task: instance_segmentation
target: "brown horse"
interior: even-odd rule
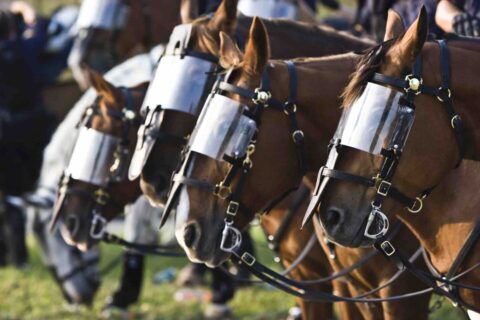
[[[286,59],[302,56],[321,56],[364,49],[373,44],[345,34],[339,33],[329,28],[279,19],[273,19],[264,21],[270,37],[271,51],[274,58]],[[237,17],[237,0],[224,0],[212,18],[206,17],[197,19],[192,22],[192,29],[189,46],[190,50],[219,57],[219,31],[225,32],[233,38],[237,38],[240,45],[248,36],[248,31],[252,22],[252,18],[244,17]],[[141,182],[142,191],[154,205],[162,205],[165,201],[165,191],[168,186],[171,174],[176,168],[179,161],[183,144],[176,144],[167,139],[156,141],[150,153],[146,155],[145,164],[142,171]],[[169,110],[162,109],[158,118],[163,120],[155,126],[157,130],[169,136],[185,137],[191,133],[196,120],[196,116]],[[195,16],[191,14],[182,14],[183,23],[191,22]],[[189,80],[188,75],[184,75],[185,82]],[[203,101],[199,101],[199,106],[203,105]],[[206,88],[207,94],[210,88]],[[182,12],[189,12],[187,9]]]
[[[98,26],[98,22],[90,26],[80,26],[79,34],[75,40],[69,59],[69,65],[72,69],[75,77],[82,89],[88,88],[89,84],[85,69],[82,65],[87,65],[103,73],[129,57],[147,51],[156,45],[167,42],[172,29],[179,21],[180,4],[181,0],[127,0],[123,4],[121,0],[114,3],[118,8],[117,16],[122,16],[124,20],[118,22],[118,26]],[[92,19],[97,21],[106,18],[98,16],[101,11],[86,13],[92,15]],[[88,0],[82,3],[82,8],[93,1]],[[191,0],[182,0],[186,2]]]
[[[415,99],[415,119],[401,156],[401,160],[391,182],[394,187],[410,197],[415,197],[425,190],[438,185],[430,196],[426,198],[423,210],[418,213],[407,212],[398,201],[386,199],[381,209],[389,220],[396,216],[407,224],[425,247],[436,270],[444,275],[448,272],[478,221],[478,204],[476,191],[470,191],[478,176],[478,166],[474,162],[464,161],[454,170],[459,160],[459,145],[453,128],[458,124],[458,117],[450,118],[441,100],[426,94],[419,94]],[[348,106],[362,94],[364,88],[375,72],[396,78],[402,77],[410,72],[417,56],[421,54],[423,61],[423,85],[437,88],[441,83],[440,49],[437,43],[425,42],[428,29],[425,10],[422,10],[417,20],[405,33],[375,53],[371,52],[358,64],[358,68],[344,94],[344,106]],[[359,185],[344,181],[330,180],[323,191],[319,208],[319,217],[329,236],[336,241],[350,246],[367,245],[375,240],[363,237],[366,216],[370,213],[374,192]],[[478,117],[475,101],[480,97],[473,80],[478,74],[478,64],[473,63],[480,50],[478,41],[453,40],[448,43],[451,94],[453,107],[463,121],[463,134],[465,141],[464,159],[479,160]],[[375,176],[382,162],[381,158],[352,148],[342,147],[339,151],[335,169],[366,177]],[[465,270],[479,261],[478,242],[471,249],[458,270]],[[473,305],[479,305],[480,297],[476,291],[460,290],[461,299]],[[480,272],[476,270],[461,279],[467,283],[480,284]]]
[[[83,176],[67,173],[63,178],[55,208],[53,223],[60,222],[60,228],[62,235],[67,242],[82,249],[87,249],[100,239],[92,239],[92,232],[101,232],[107,221],[122,213],[125,205],[134,201],[141,193],[137,180],[133,181],[128,180],[126,176],[121,174],[116,178],[104,185],[100,185],[93,181],[86,181]],[[108,137],[119,138],[122,149],[119,145],[113,147],[117,148],[112,162],[103,164],[113,172],[114,165],[125,172],[128,167],[135,144],[138,125],[137,115],[144,97],[147,84],[142,84],[133,88],[116,88],[95,71],[88,69],[87,73],[93,87],[97,92],[95,103],[86,109],[81,125],[83,130],[104,134]],[[100,219],[98,226],[91,225],[95,215],[100,215],[95,219]],[[69,163],[74,162],[76,156],[83,156],[75,151]],[[79,146],[80,137],[77,141],[78,148],[89,148],[87,145]],[[102,149],[107,150],[108,146],[103,145]],[[85,153],[93,150],[84,149]],[[124,112],[127,107],[130,111]],[[116,153],[121,150],[121,154]]]
[[[291,115],[295,115],[298,126],[303,131],[306,150],[305,159],[308,181],[312,185],[316,167],[326,159],[328,140],[333,134],[342,110],[335,107],[339,102],[338,97],[348,81],[348,77],[355,67],[360,58],[353,54],[295,61],[298,79],[296,106],[289,116],[271,106],[263,111],[253,154],[251,146],[248,156],[252,164],[251,168],[242,180],[241,189],[237,189],[240,177],[236,176],[230,186],[232,193],[239,196],[234,200],[239,203],[240,211],[235,215],[234,226],[239,229],[245,228],[253,217],[253,212],[261,212],[271,200],[300,183],[303,176],[299,170],[296,148],[292,140]],[[209,190],[199,187],[224,181],[231,167],[227,162],[220,162],[198,153],[191,157],[185,167],[188,177],[201,182],[184,186],[180,191],[177,213],[177,238],[190,257],[215,266],[227,258],[228,254],[220,249],[227,209],[232,210],[231,204],[217,197]],[[291,87],[289,71],[284,61],[269,61],[269,47],[265,29],[256,19],[244,56],[234,45],[227,35],[222,34],[221,59],[224,68],[232,71],[229,83],[252,92],[259,87],[266,71],[268,76],[270,92],[276,101],[287,101]],[[396,270],[394,266],[386,263],[382,257],[377,256],[349,276],[348,286],[353,296],[372,290],[392,277]],[[416,299],[415,308],[406,308],[403,302],[387,302],[380,305],[359,305],[362,314],[368,318],[406,319],[427,317],[429,295]],[[422,288],[413,277],[402,275],[402,279],[376,294],[385,297]],[[348,266],[362,258],[369,251],[348,249],[337,247],[337,259],[333,264],[337,269]],[[412,254],[418,247],[418,242],[405,230],[400,230],[397,236],[402,242],[403,250]],[[250,112],[254,112],[251,99],[239,96],[236,90],[230,97],[249,107]],[[275,209],[287,209],[280,203]],[[182,235],[188,235],[188,242],[182,239]],[[313,89],[318,84],[325,90]],[[214,137],[202,137],[208,141]],[[192,148],[195,142],[191,140]]]

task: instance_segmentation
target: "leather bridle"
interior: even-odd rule
[[[428,196],[435,186],[426,190],[418,197],[414,199],[407,196],[393,186],[391,182],[395,173],[402,153],[395,145],[388,149],[382,149],[384,160],[379,173],[373,179],[348,173],[330,168],[322,167],[319,173],[315,193],[304,221],[308,221],[320,203],[322,178],[331,178],[358,184],[376,189],[376,194],[372,202],[372,211],[379,210],[386,198],[391,198],[404,204],[408,211],[414,213],[420,212],[423,207],[423,199]],[[416,96],[423,93],[436,97],[444,105],[457,141],[459,150],[459,159],[458,165],[463,158],[465,146],[463,133],[462,120],[455,110],[451,99],[449,61],[447,44],[445,40],[438,40],[440,51],[441,77],[442,81],[438,88],[425,86],[421,77],[422,59],[418,56],[413,68],[413,72],[404,79],[393,78],[376,72],[371,81],[378,84],[391,86],[405,91],[403,101],[410,108],[415,109],[414,102]],[[434,292],[447,297],[454,302],[459,305],[478,312],[479,308],[462,301],[457,292],[458,288],[464,288],[474,290],[480,290],[480,288],[462,284],[451,280],[458,278],[455,275],[467,254],[480,235],[480,224],[477,223],[448,274],[444,276],[437,274],[429,274],[413,265],[393,246],[385,234],[377,234],[371,237],[376,239],[374,247],[386,257],[392,260],[400,270],[407,270],[423,282],[432,288]],[[334,141],[330,147],[337,149],[341,147],[341,141]],[[338,150],[335,155],[338,157]]]
[[[70,196],[74,196],[83,198],[89,202],[89,210],[92,214],[92,222],[90,232],[90,237],[94,239],[102,239],[104,235],[106,226],[108,220],[103,215],[103,210],[107,205],[115,207],[119,212],[123,210],[124,204],[118,202],[111,195],[109,190],[112,183],[118,183],[120,178],[115,176],[115,172],[125,170],[128,168],[130,156],[129,146],[130,142],[128,137],[131,129],[138,126],[141,119],[133,109],[133,97],[130,89],[121,86],[120,90],[124,96],[126,101],[125,107],[120,111],[109,110],[107,114],[109,117],[122,122],[122,136],[120,141],[116,148],[114,155],[114,162],[110,164],[110,176],[106,186],[96,186],[95,190],[87,191],[76,189],[70,183],[75,180],[70,175],[64,174],[61,179],[56,203],[54,209],[54,218],[51,223],[51,229],[54,227],[60,216],[65,200]],[[86,110],[85,115],[81,122],[80,126],[90,127],[93,117],[100,114],[100,108],[99,103],[103,96],[98,96],[93,105]]]
[[[239,211],[253,216],[255,212],[242,203],[240,199],[243,191],[246,178],[253,165],[252,156],[255,152],[257,133],[251,140],[243,157],[236,158],[224,155],[224,160],[230,164],[230,169],[222,181],[215,183],[190,177],[186,172],[190,163],[196,157],[195,153],[188,151],[181,168],[173,177],[173,183],[162,220],[164,222],[172,207],[181,185],[208,190],[214,196],[228,203],[225,215],[225,226],[222,234],[221,249],[230,253],[238,249],[241,243],[241,232],[233,226],[237,215]],[[263,74],[260,87],[254,90],[247,89],[233,85],[227,82],[234,69],[229,70],[224,79],[217,81],[213,93],[226,95],[228,93],[237,95],[252,102],[253,106],[247,109],[243,114],[255,121],[258,129],[260,129],[262,114],[268,108],[283,112],[289,118],[292,140],[296,147],[300,177],[304,175],[306,167],[305,160],[304,133],[299,129],[296,115],[297,87],[297,73],[293,61],[286,61],[290,78],[289,95],[285,103],[272,98],[270,91],[269,80],[267,69]],[[260,213],[268,212],[277,204],[289,194],[298,188],[298,185],[283,192],[280,196],[266,204]],[[232,185],[236,178],[236,186]]]

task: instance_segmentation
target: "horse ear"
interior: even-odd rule
[[[199,7],[198,0],[182,0],[181,3],[180,14],[182,23],[185,24],[189,23],[198,18],[199,14]]]
[[[400,68],[410,67],[414,62],[419,53],[420,53],[427,38],[428,30],[427,12],[423,5],[417,18],[414,22],[408,29],[402,38],[402,39],[391,48],[396,50],[389,50],[393,54],[389,54],[390,58],[395,62],[398,63]]]
[[[223,0],[210,21],[207,27],[216,34],[222,31],[233,37],[237,21],[237,8],[238,0]]]
[[[112,101],[115,101],[116,93],[116,88],[110,83],[99,73],[90,67],[84,65],[87,75],[88,79],[92,86],[97,92],[99,94]]]
[[[386,29],[384,38],[384,42],[400,36],[404,33],[405,33],[405,28],[403,20],[397,12],[392,9],[388,9],[388,15],[386,23]]]
[[[232,38],[225,33],[220,31],[220,64],[222,68],[227,69],[237,66],[243,61],[243,55],[242,53],[235,43]]]
[[[254,17],[250,31],[249,38],[245,52],[244,66],[244,70],[248,73],[252,75],[260,75],[262,74],[270,56],[270,50],[269,41],[266,29],[264,24],[260,18]]]

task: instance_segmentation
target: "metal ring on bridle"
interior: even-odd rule
[[[448,88],[439,87],[438,90],[437,99],[441,102],[445,102],[446,98],[449,99],[451,98],[451,90]],[[446,96],[443,97],[443,99],[441,94],[442,92],[446,92]]]
[[[456,115],[453,117],[452,117],[451,121],[451,125],[453,129],[455,129],[455,125],[457,120],[461,120],[461,118],[458,114]]]
[[[407,210],[411,213],[419,213],[423,208],[423,199],[419,197],[416,197],[414,204],[413,203],[412,207],[407,207]],[[416,208],[417,204],[419,206]]]
[[[301,130],[295,130],[292,134],[292,138],[295,143],[297,143],[299,141],[304,139],[304,132]]]
[[[291,114],[296,113],[297,109],[297,105],[293,103],[287,102],[285,105],[284,112],[287,116]]]
[[[224,186],[222,181],[221,183],[216,185],[215,188],[214,195],[218,197],[223,200],[227,199],[232,193],[230,186]]]

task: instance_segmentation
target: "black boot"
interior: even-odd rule
[[[26,236],[26,222],[25,215],[22,209],[10,204],[6,204],[5,217],[6,226],[8,242],[9,244],[8,248],[10,260],[11,264],[18,267],[22,267],[26,265],[28,261],[28,253],[25,240]]]
[[[114,294],[108,299],[106,308],[113,307],[127,310],[128,306],[138,301],[142,286],[144,267],[144,256],[140,254],[125,252],[124,257],[123,269],[120,286]]]

